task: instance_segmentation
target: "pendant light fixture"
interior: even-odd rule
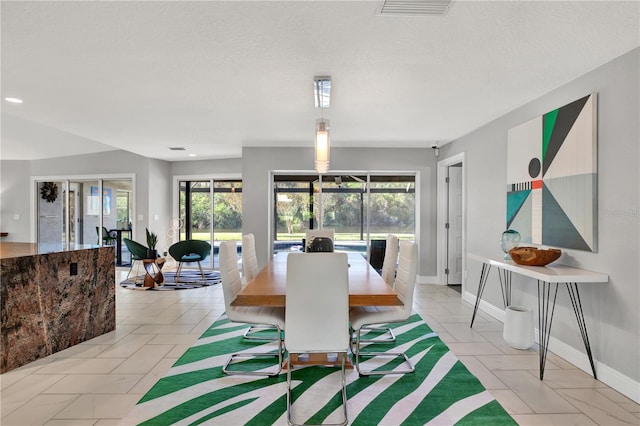
[[[315,150],[315,168],[318,173],[327,173],[329,169],[330,159],[330,147],[329,120],[324,119],[323,112],[324,108],[328,108],[330,103],[330,98],[331,82],[330,77],[314,77],[314,89],[315,107],[321,109],[321,118],[316,120],[315,139],[314,152]]]
[[[317,172],[322,173],[327,173],[329,168],[330,158],[330,146],[329,125],[329,121],[322,118],[316,121],[315,148],[315,167]]]

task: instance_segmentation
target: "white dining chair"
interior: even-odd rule
[[[405,352],[380,352],[362,351],[364,341],[360,338],[362,331],[372,325],[393,323],[406,321],[410,316],[412,312],[413,298],[417,273],[418,257],[418,249],[415,243],[402,240],[399,244],[399,261],[395,285],[395,290],[399,299],[403,302],[404,306],[378,306],[356,307],[352,308],[349,315],[352,329],[355,334],[355,341],[352,350],[357,371],[361,376],[374,375],[411,373],[415,370]],[[365,370],[361,368],[359,360],[363,357],[402,357],[408,367],[404,369],[384,370]]]
[[[251,233],[242,235],[242,254],[243,276],[243,285],[254,279],[258,275],[259,271],[255,247],[255,236]],[[246,330],[243,336],[245,339],[265,341],[275,340],[270,334],[262,333],[267,329],[273,329],[270,326],[258,324],[254,324]]]
[[[292,363],[292,354],[337,353],[341,358],[341,389],[344,420],[340,425],[346,425],[348,421],[347,412],[346,381],[345,363],[350,344],[349,317],[348,258],[346,253],[292,253],[288,255],[287,264],[286,291],[285,346],[288,353],[287,360],[288,369],[287,376],[287,417],[289,424],[295,424],[292,420],[292,370],[296,367]]]
[[[381,275],[387,284],[393,288],[395,279],[399,247],[399,238],[392,234],[388,234],[386,238],[386,245],[384,258],[381,273]]]
[[[242,255],[243,275],[245,283],[255,278],[259,271],[259,268],[256,254],[255,243],[255,237],[253,233],[249,233],[242,236]]]
[[[250,324],[264,324],[276,329],[278,346],[276,354],[260,352],[251,353],[243,352],[232,354],[223,367],[222,371],[226,374],[262,375],[277,376],[281,372],[283,356],[283,348],[281,336],[285,325],[284,307],[255,307],[231,306],[232,302],[242,288],[241,280],[237,262],[237,243],[233,241],[225,241],[220,244],[219,253],[219,263],[227,318],[232,322]],[[229,370],[229,366],[237,360],[253,358],[258,357],[275,357],[279,360],[275,369],[256,371]]]
[[[386,245],[381,275],[385,282],[392,288],[394,288],[397,260],[398,260],[399,238],[392,234],[388,234],[386,238]],[[362,327],[362,331],[366,331],[369,336],[375,336],[363,339],[361,336],[361,343],[369,342],[384,343],[392,343],[397,340],[393,331],[390,327],[373,326]]]

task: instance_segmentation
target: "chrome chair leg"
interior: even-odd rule
[[[278,347],[277,354],[269,353],[237,353],[231,354],[229,358],[224,365],[222,369],[223,373],[229,375],[245,375],[266,376],[275,377],[279,375],[282,368],[283,356],[284,350],[282,340],[278,338]],[[278,357],[278,364],[275,369],[263,372],[264,371],[251,371],[229,370],[229,366],[233,364],[237,360],[243,359],[258,358],[267,357]],[[277,329],[278,335],[282,335],[281,330],[277,325],[270,326]]]
[[[373,337],[369,339],[361,339],[361,343],[392,343],[396,341],[396,337],[392,329],[389,327],[373,326],[368,326],[360,328],[366,331],[376,333],[380,333],[380,336]],[[386,337],[379,337],[389,335]]]
[[[266,330],[277,330],[277,328],[271,325],[265,324],[253,324],[247,329],[243,335],[243,339],[258,341],[275,341],[282,338],[282,334],[280,333],[273,337],[267,337],[258,335],[256,334]]]
[[[352,347],[352,352],[354,355],[354,363],[360,376],[382,375],[395,374],[404,374],[413,373],[415,369],[405,352],[360,352],[362,340],[360,331],[364,328],[364,326],[355,331],[356,335],[355,350]],[[396,358],[401,357],[408,366],[408,368],[401,370],[371,370],[365,371],[360,368],[360,357],[387,357]],[[369,327],[371,324],[367,324]]]
[[[323,426],[346,426],[348,423],[347,402],[346,387],[346,360],[347,354],[343,352],[339,354],[342,356],[341,365],[341,392],[344,421],[340,423],[322,423]],[[292,412],[291,408],[292,402],[291,391],[292,393],[291,382],[292,371],[294,368],[291,362],[291,353],[288,353],[287,360],[287,421],[289,426],[298,426],[309,425],[306,423],[297,424],[292,421]]]

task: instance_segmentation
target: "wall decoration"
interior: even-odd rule
[[[508,130],[507,158],[507,228],[516,229],[520,234],[523,242],[583,250],[597,251],[597,115],[596,94],[591,94]]]
[[[57,199],[58,193],[58,188],[55,182],[43,182],[42,186],[40,191],[42,199],[44,199],[48,202],[53,203]]]

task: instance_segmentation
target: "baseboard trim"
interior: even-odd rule
[[[636,381],[605,364],[594,360],[599,382],[600,381],[621,393],[635,402],[640,404],[640,382]],[[592,373],[590,363],[586,354],[555,338],[550,335],[549,342],[549,351],[591,375]],[[479,306],[479,310],[504,323],[505,314],[503,309],[497,307],[481,299]],[[474,306],[476,299],[476,295],[465,291],[462,296],[462,300]],[[536,344],[540,341],[537,327],[534,331]]]

